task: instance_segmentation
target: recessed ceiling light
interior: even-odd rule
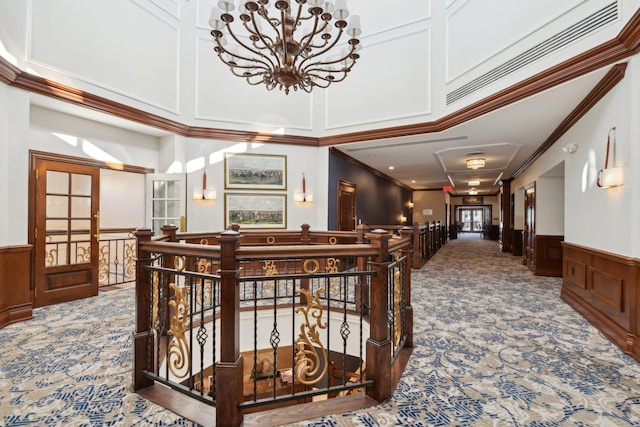
[[[389,170],[393,170],[396,168],[393,166],[389,166]]]
[[[469,182],[468,180],[468,185],[471,186],[478,186],[480,185],[480,181],[478,180],[470,180]]]
[[[412,180],[411,183],[416,183],[416,180]]]
[[[477,195],[478,193],[476,189],[475,188],[471,188],[473,189],[469,190],[468,194],[471,195]]]

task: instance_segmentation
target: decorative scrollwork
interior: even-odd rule
[[[135,269],[136,248],[136,244],[137,243],[134,242],[125,244],[125,271],[126,277],[135,277],[136,270]]]
[[[56,264],[56,259],[58,251],[57,248],[53,248],[48,251],[47,250],[46,259],[46,265],[49,266],[55,266]]]
[[[329,273],[337,273],[339,270],[338,265],[340,264],[340,260],[336,258],[328,258],[326,261],[326,271]]]
[[[152,302],[151,300],[152,308],[152,325],[156,325],[158,319],[159,301],[159,296],[158,279],[159,275],[157,271],[154,271],[152,275]]]
[[[402,284],[400,278],[400,271],[396,270],[394,274],[394,293],[393,297],[394,303],[393,311],[395,320],[393,333],[394,337],[394,342],[396,346],[399,345],[402,336],[401,313],[401,305],[402,293],[401,295],[402,288]]]
[[[98,278],[99,284],[108,284],[109,280],[109,267],[108,263],[109,253],[109,248],[108,243],[101,246],[99,250]]]
[[[189,374],[191,361],[190,351],[185,332],[189,327],[189,316],[188,299],[189,289],[186,287],[181,287],[171,282],[169,286],[174,292],[176,298],[168,302],[171,314],[170,327],[167,333],[175,338],[170,343],[167,350],[168,354],[167,363],[172,374],[179,378],[184,378]]]
[[[278,274],[278,271],[276,263],[274,260],[266,260],[264,261],[263,262],[263,270],[266,276],[273,276]]]
[[[76,252],[76,263],[90,263],[91,261],[91,250],[90,246],[78,246]]]
[[[329,239],[329,244],[334,245],[337,243],[337,238],[335,236],[331,236]]]
[[[307,302],[306,306],[296,308],[295,313],[303,313],[305,320],[300,326],[300,332],[296,341],[296,346],[298,350],[295,356],[295,361],[294,366],[296,377],[302,384],[311,385],[317,383],[324,377],[328,367],[328,363],[327,353],[322,342],[321,343],[319,329],[327,329],[327,324],[322,321],[323,311],[322,305],[320,299],[320,295],[325,293],[325,289],[321,288],[316,291],[313,300],[309,291],[305,289],[297,290],[296,294],[303,294]],[[310,316],[315,319],[312,324]],[[315,347],[320,347],[319,352]],[[322,372],[319,371],[323,367]]]
[[[276,241],[275,237],[273,236],[268,236],[266,240],[268,244],[274,244]]]
[[[178,272],[182,272],[184,269],[186,265],[186,261],[184,256],[175,256],[174,259],[174,267]]]
[[[307,259],[303,264],[303,269],[306,274],[314,274],[318,272],[319,268],[319,262],[315,259]]]

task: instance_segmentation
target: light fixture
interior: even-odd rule
[[[623,185],[623,167],[615,167],[615,126],[609,130],[607,140],[606,155],[604,168],[598,171],[597,185],[601,188],[607,188]],[[612,162],[614,166],[610,168],[608,166],[610,145],[613,145],[614,158]],[[613,138],[610,137],[613,132]]]
[[[193,200],[216,200],[216,190],[212,188],[207,188],[206,177],[206,172],[203,172],[202,183],[202,187],[197,189],[197,187],[193,189]]]
[[[229,66],[234,75],[245,78],[250,85],[265,84],[269,91],[277,87],[288,94],[290,89],[311,92],[314,86],[325,88],[332,83],[343,81],[359,57],[357,52],[360,48],[358,37],[361,33],[360,16],[352,15],[348,26],[346,20],[349,15],[345,0],[326,1],[322,0],[271,0],[220,0],[212,11],[209,23],[215,46],[214,50],[223,63]],[[341,51],[339,42],[345,37],[349,37]],[[234,3],[239,4],[236,17],[230,13],[236,9]],[[237,17],[242,22],[231,26]],[[268,11],[272,4],[275,8]],[[336,34],[331,34],[335,27]]]
[[[485,159],[483,158],[471,158],[473,159],[468,159],[466,160],[466,164],[467,168],[476,170],[485,166]]]
[[[475,188],[471,188],[473,189],[469,190],[468,194],[474,196],[478,194],[478,192]]]
[[[295,192],[294,195],[294,201],[296,202],[309,203],[313,202],[313,194],[306,191],[306,181],[304,173],[303,172],[302,183],[302,191],[300,192]]]
[[[474,180],[470,180],[468,181],[468,185],[473,187],[474,186],[479,186],[480,184],[480,180],[476,180],[478,179]]]
[[[414,206],[414,203],[411,201],[409,203],[408,201],[408,206],[411,210]]]
[[[401,215],[400,218],[400,222],[403,224],[407,222],[407,217],[403,215]]]

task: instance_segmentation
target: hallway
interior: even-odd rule
[[[567,425],[640,425],[640,366],[632,359],[624,355],[559,298],[561,279],[534,276],[520,262],[520,258],[498,252],[497,242],[479,239],[450,240],[422,269],[413,271],[414,351],[397,391],[389,402],[366,410],[327,417],[323,419],[293,424],[297,426],[412,425],[486,425],[509,426],[536,425],[556,426]],[[186,421],[130,392],[131,362],[131,332],[133,328],[133,293],[130,288],[103,293],[98,297],[36,309],[33,320],[11,325],[0,331],[0,426],[68,425],[192,425]]]

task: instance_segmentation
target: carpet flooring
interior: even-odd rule
[[[515,256],[499,253],[496,242],[473,239],[450,240],[422,269],[413,271],[412,303],[415,315],[414,352],[395,393],[388,402],[366,410],[335,415],[298,423],[291,426],[579,426],[640,426],[640,365],[620,351],[559,298],[561,279],[533,276]],[[194,424],[130,392],[131,366],[131,332],[133,328],[133,293],[131,288],[102,293],[98,297],[36,309],[32,320],[8,326],[0,331],[0,426],[190,426]]]

